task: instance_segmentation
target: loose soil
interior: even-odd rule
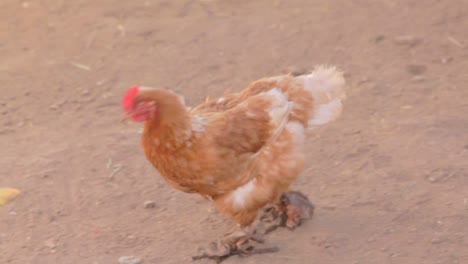
[[[136,84],[171,88],[183,94],[190,105],[200,102],[207,96],[219,96],[229,86],[238,91],[257,78],[279,74],[287,67],[310,68],[319,64],[334,64],[345,72],[349,87],[343,116],[336,122],[317,131],[307,144],[307,168],[293,187],[308,195],[316,206],[315,217],[295,231],[278,230],[267,237],[267,244],[280,247],[279,253],[229,258],[225,263],[344,263],[375,263],[468,264],[468,3],[463,0],[440,1],[392,0],[291,0],[226,1],[206,0],[145,1],[75,0],[0,1],[0,187],[13,187],[22,190],[21,196],[0,208],[0,263],[31,264],[117,263],[119,256],[133,255],[142,258],[145,263],[191,263],[190,256],[196,253],[198,245],[204,245],[232,228],[232,222],[217,213],[211,204],[198,196],[179,192],[169,187],[146,160],[139,145],[141,124],[121,124],[120,98],[127,87]],[[150,207],[145,201],[155,201]]]

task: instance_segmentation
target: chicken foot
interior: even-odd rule
[[[199,255],[191,257],[193,260],[197,260],[206,258],[210,259],[215,260],[216,263],[219,263],[231,256],[235,255],[246,256],[256,254],[271,253],[279,251],[278,247],[263,248],[259,248],[253,245],[252,242],[262,243],[264,242],[263,238],[263,234],[257,232],[255,225],[254,225],[226,234],[223,238],[217,241],[210,243],[206,249],[204,249],[203,253]]]
[[[291,230],[293,230],[301,224],[303,219],[307,219],[312,217],[314,210],[314,206],[304,194],[296,191],[292,191],[281,194],[279,203],[264,209],[260,221],[265,234],[270,232],[279,227],[285,226]]]
[[[281,196],[280,201],[282,208],[285,212],[286,216],[285,226],[290,229],[293,230],[301,224],[303,219],[310,219],[313,215],[315,207],[305,195],[299,192],[295,191],[292,191],[285,193]]]
[[[219,263],[231,256],[236,255],[246,256],[254,254],[273,253],[279,251],[278,247],[263,248],[259,248],[252,242],[260,243],[264,242],[263,236],[280,227],[286,227],[293,230],[300,225],[303,219],[307,219],[312,217],[314,209],[314,205],[309,200],[306,196],[299,192],[293,191],[281,194],[279,203],[269,207],[264,208],[260,216],[251,226],[242,228],[227,234],[221,239],[211,243],[200,255],[192,257],[193,261],[206,258],[214,260]]]

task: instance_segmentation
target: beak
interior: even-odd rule
[[[128,120],[131,119],[131,113],[126,113],[122,115],[121,119],[121,123],[123,123]]]

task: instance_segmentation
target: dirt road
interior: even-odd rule
[[[456,264],[468,263],[468,7],[467,1],[365,0],[220,1],[213,0],[139,1],[44,0],[40,1],[0,1],[0,187],[10,186],[23,190],[20,197],[0,208],[0,263],[33,264],[116,263],[119,256],[136,255],[148,263],[190,263],[187,257],[231,227],[232,223],[218,214],[213,206],[198,196],[181,193],[167,186],[145,159],[139,146],[140,126],[120,124],[120,95],[132,84],[169,87],[184,94],[188,103],[194,104],[209,96],[218,96],[228,87],[242,88],[255,79],[280,73],[287,67],[311,68],[318,64],[333,64],[345,71],[349,86],[344,115],[335,123],[318,131],[308,144],[308,167],[294,187],[308,195],[317,207],[315,217],[293,233],[283,229],[270,235],[267,244],[280,246],[280,252],[243,259],[234,256],[225,263],[311,263],[324,264],[379,263]],[[155,200],[155,208],[147,209],[142,205],[148,200]]]

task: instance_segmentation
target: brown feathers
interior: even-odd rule
[[[297,77],[287,75],[263,79],[253,83],[240,93],[229,94],[217,99],[206,99],[204,103],[189,111],[178,95],[163,89],[148,89],[141,92],[141,100],[153,101],[157,108],[157,116],[146,121],[142,141],[143,148],[148,159],[171,186],[185,192],[196,192],[213,200],[218,209],[241,225],[249,225],[263,206],[276,200],[300,174],[304,165],[304,155],[302,148],[305,138],[305,131],[312,119],[314,125],[327,123],[336,117],[344,96],[342,75],[333,68],[320,68],[310,74]],[[325,98],[313,98],[319,95]]]

